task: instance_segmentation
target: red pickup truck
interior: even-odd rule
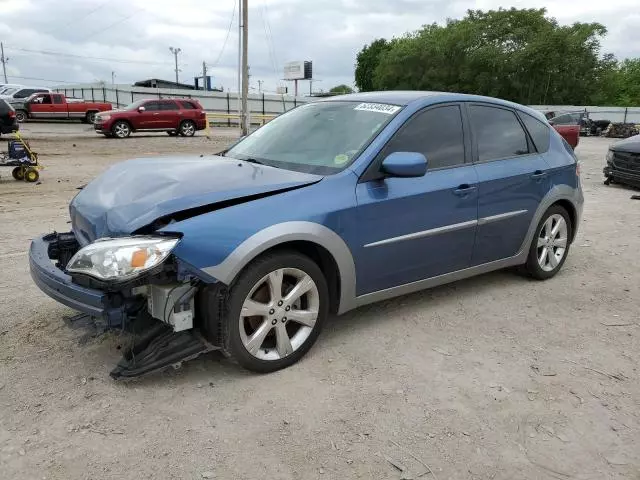
[[[37,93],[32,95],[25,101],[23,105],[16,107],[16,118],[21,122],[30,119],[78,119],[88,123],[93,123],[97,113],[105,111],[110,111],[112,108],[111,104],[102,102],[89,102],[78,99],[69,99],[60,93]]]
[[[574,150],[578,146],[581,129],[581,124],[582,112],[578,113],[572,113],[559,115],[549,119],[549,123],[567,142]]]

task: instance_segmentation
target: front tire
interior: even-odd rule
[[[228,305],[223,320],[223,352],[246,369],[261,373],[268,373],[290,366],[303,357],[316,341],[329,311],[329,292],[326,280],[320,268],[310,258],[295,252],[281,252],[263,256],[248,266],[239,276],[230,289]]]
[[[114,137],[122,139],[129,137],[131,133],[131,128],[128,122],[124,121],[117,121],[112,127],[112,133]]]
[[[546,280],[556,275],[562,267],[568,255],[573,229],[569,214],[564,208],[555,204],[546,211],[538,225],[530,247],[525,269],[528,274],[537,280]]]

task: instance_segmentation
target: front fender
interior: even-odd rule
[[[242,269],[254,259],[262,253],[273,247],[295,241],[304,241],[316,244],[327,250],[333,257],[339,270],[341,290],[338,314],[350,309],[355,299],[355,266],[351,252],[342,238],[332,230],[322,225],[316,223],[303,221],[292,221],[274,225],[260,231],[243,242],[220,264],[202,269],[204,273],[226,284],[230,284]]]

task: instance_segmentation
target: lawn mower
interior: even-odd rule
[[[15,180],[23,180],[29,182],[37,182],[39,178],[39,170],[42,169],[38,162],[37,154],[30,149],[28,142],[23,139],[18,132],[14,132],[15,140],[8,141],[8,152],[0,154],[0,167],[14,167],[12,171],[12,175]]]

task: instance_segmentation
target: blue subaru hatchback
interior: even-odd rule
[[[572,150],[539,113],[524,106],[492,98],[436,92],[383,92],[347,95],[307,104],[281,115],[219,155],[132,160],[114,166],[86,186],[70,203],[72,232],[48,234],[31,242],[30,265],[33,279],[46,294],[109,328],[145,327],[112,375],[117,378],[135,377],[217,348],[249,370],[267,373],[294,364],[312,347],[328,315],[343,313],[363,305],[510,266],[518,266],[540,281],[552,277],[562,268],[579,225],[583,202],[578,163]]]

